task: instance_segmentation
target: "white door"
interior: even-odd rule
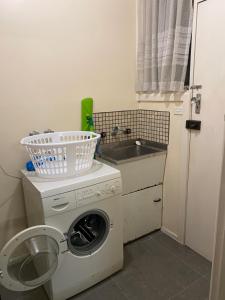
[[[15,291],[25,291],[33,289],[47,282],[55,272],[59,266],[63,256],[63,254],[67,249],[67,243],[63,234],[63,233],[52,227],[44,225],[39,225],[24,230],[12,238],[3,248],[0,253],[0,283],[8,289]]]
[[[224,36],[225,28],[225,0],[213,0],[195,1],[194,30],[193,34],[192,57],[192,85],[202,85],[202,89],[198,90],[193,90],[193,96],[200,92],[202,98],[200,114],[196,114],[195,109],[196,104],[192,104],[192,114],[191,118],[202,122],[200,131],[191,130],[190,139],[190,151],[189,174],[187,205],[186,230],[186,244],[193,249],[210,260],[212,260],[213,254],[213,248],[216,220],[219,195],[223,148],[224,115],[225,111],[225,40]]]

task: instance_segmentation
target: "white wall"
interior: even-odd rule
[[[158,95],[150,95],[146,96],[142,95],[137,99],[151,99],[151,102],[140,102],[138,107],[143,109],[162,110],[170,111],[170,137],[168,151],[165,174],[163,190],[163,225],[162,230],[182,243],[184,242],[185,211],[187,174],[188,142],[188,132],[185,128],[185,122],[189,117],[190,98],[189,93],[187,93],[178,97],[177,95],[174,99],[174,95],[166,95],[163,98]],[[158,102],[153,101],[155,99],[162,100]],[[170,100],[177,100],[175,101],[167,101]]]
[[[10,174],[18,175],[27,158],[25,151],[19,144],[19,140],[34,129],[42,131],[47,128],[51,128],[55,130],[76,130],[80,128],[80,101],[83,97],[92,96],[95,101],[95,111],[143,108],[161,110],[169,110],[171,114],[170,141],[164,188],[164,215],[163,228],[174,237],[182,241],[184,218],[183,212],[184,202],[183,194],[184,182],[181,182],[185,155],[185,136],[184,122],[187,114],[186,103],[182,104],[178,95],[173,102],[168,102],[167,96],[162,98],[165,102],[137,103],[135,99],[135,29],[136,23],[135,0],[75,0],[44,0],[1,0],[0,5],[0,67],[0,133],[1,139],[0,162]],[[21,186],[18,180],[6,177],[0,169],[0,207],[9,197],[10,199],[0,210],[0,248],[10,236],[25,226],[25,216]],[[184,115],[174,115],[175,109],[180,106],[184,107]]]
[[[27,158],[24,150],[19,144],[19,140],[34,129],[42,131],[47,128],[51,128],[55,130],[76,130],[80,128],[80,101],[83,97],[90,96],[95,99],[95,111],[126,109],[133,109],[137,107],[134,88],[135,72],[135,0],[75,0],[44,0],[1,0],[0,5],[0,67],[0,134],[1,138],[0,157],[0,162],[8,172],[18,176],[19,172]],[[13,234],[25,226],[23,199],[20,184],[18,180],[6,177],[0,170],[0,206],[7,198],[11,198],[0,210],[0,247]]]

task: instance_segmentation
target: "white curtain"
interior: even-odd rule
[[[154,92],[179,92],[184,90],[184,84],[188,61],[192,27],[192,0],[138,0],[138,38],[137,61],[137,74],[136,91],[149,93]]]

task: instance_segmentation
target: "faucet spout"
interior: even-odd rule
[[[118,127],[120,126],[116,126],[112,128],[112,130],[111,135],[114,136],[115,136],[121,132],[125,134],[129,134],[131,133],[131,129],[129,128],[123,128],[125,129]]]

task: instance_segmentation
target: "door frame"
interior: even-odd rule
[[[225,122],[224,123],[224,139],[223,158],[220,190],[219,203],[218,205],[216,227],[216,237],[214,241],[214,248],[213,261],[211,275],[211,280],[210,289],[209,300],[220,300],[223,295],[224,295],[225,289],[223,288],[224,284],[223,285],[225,273],[225,259],[224,255],[225,251],[225,207],[224,199],[225,193],[225,186],[224,182],[225,176]],[[223,120],[225,121],[225,115]]]
[[[181,137],[182,143],[181,152],[183,153],[180,166],[180,177],[181,179],[179,188],[180,190],[180,200],[179,217],[178,240],[180,243],[185,244],[186,238],[186,232],[187,210],[188,195],[189,173],[190,154],[191,138],[191,133],[188,129],[183,129],[185,130],[183,136]],[[197,18],[199,6],[202,2],[205,2],[209,0],[193,0],[194,4],[193,15],[193,24],[192,37],[191,54],[190,77],[190,85],[191,87],[194,83],[195,60],[196,38],[197,28],[198,22]],[[184,103],[184,120],[192,119],[192,108],[191,99],[193,95],[193,90],[189,90],[187,94],[187,100],[185,96]]]

